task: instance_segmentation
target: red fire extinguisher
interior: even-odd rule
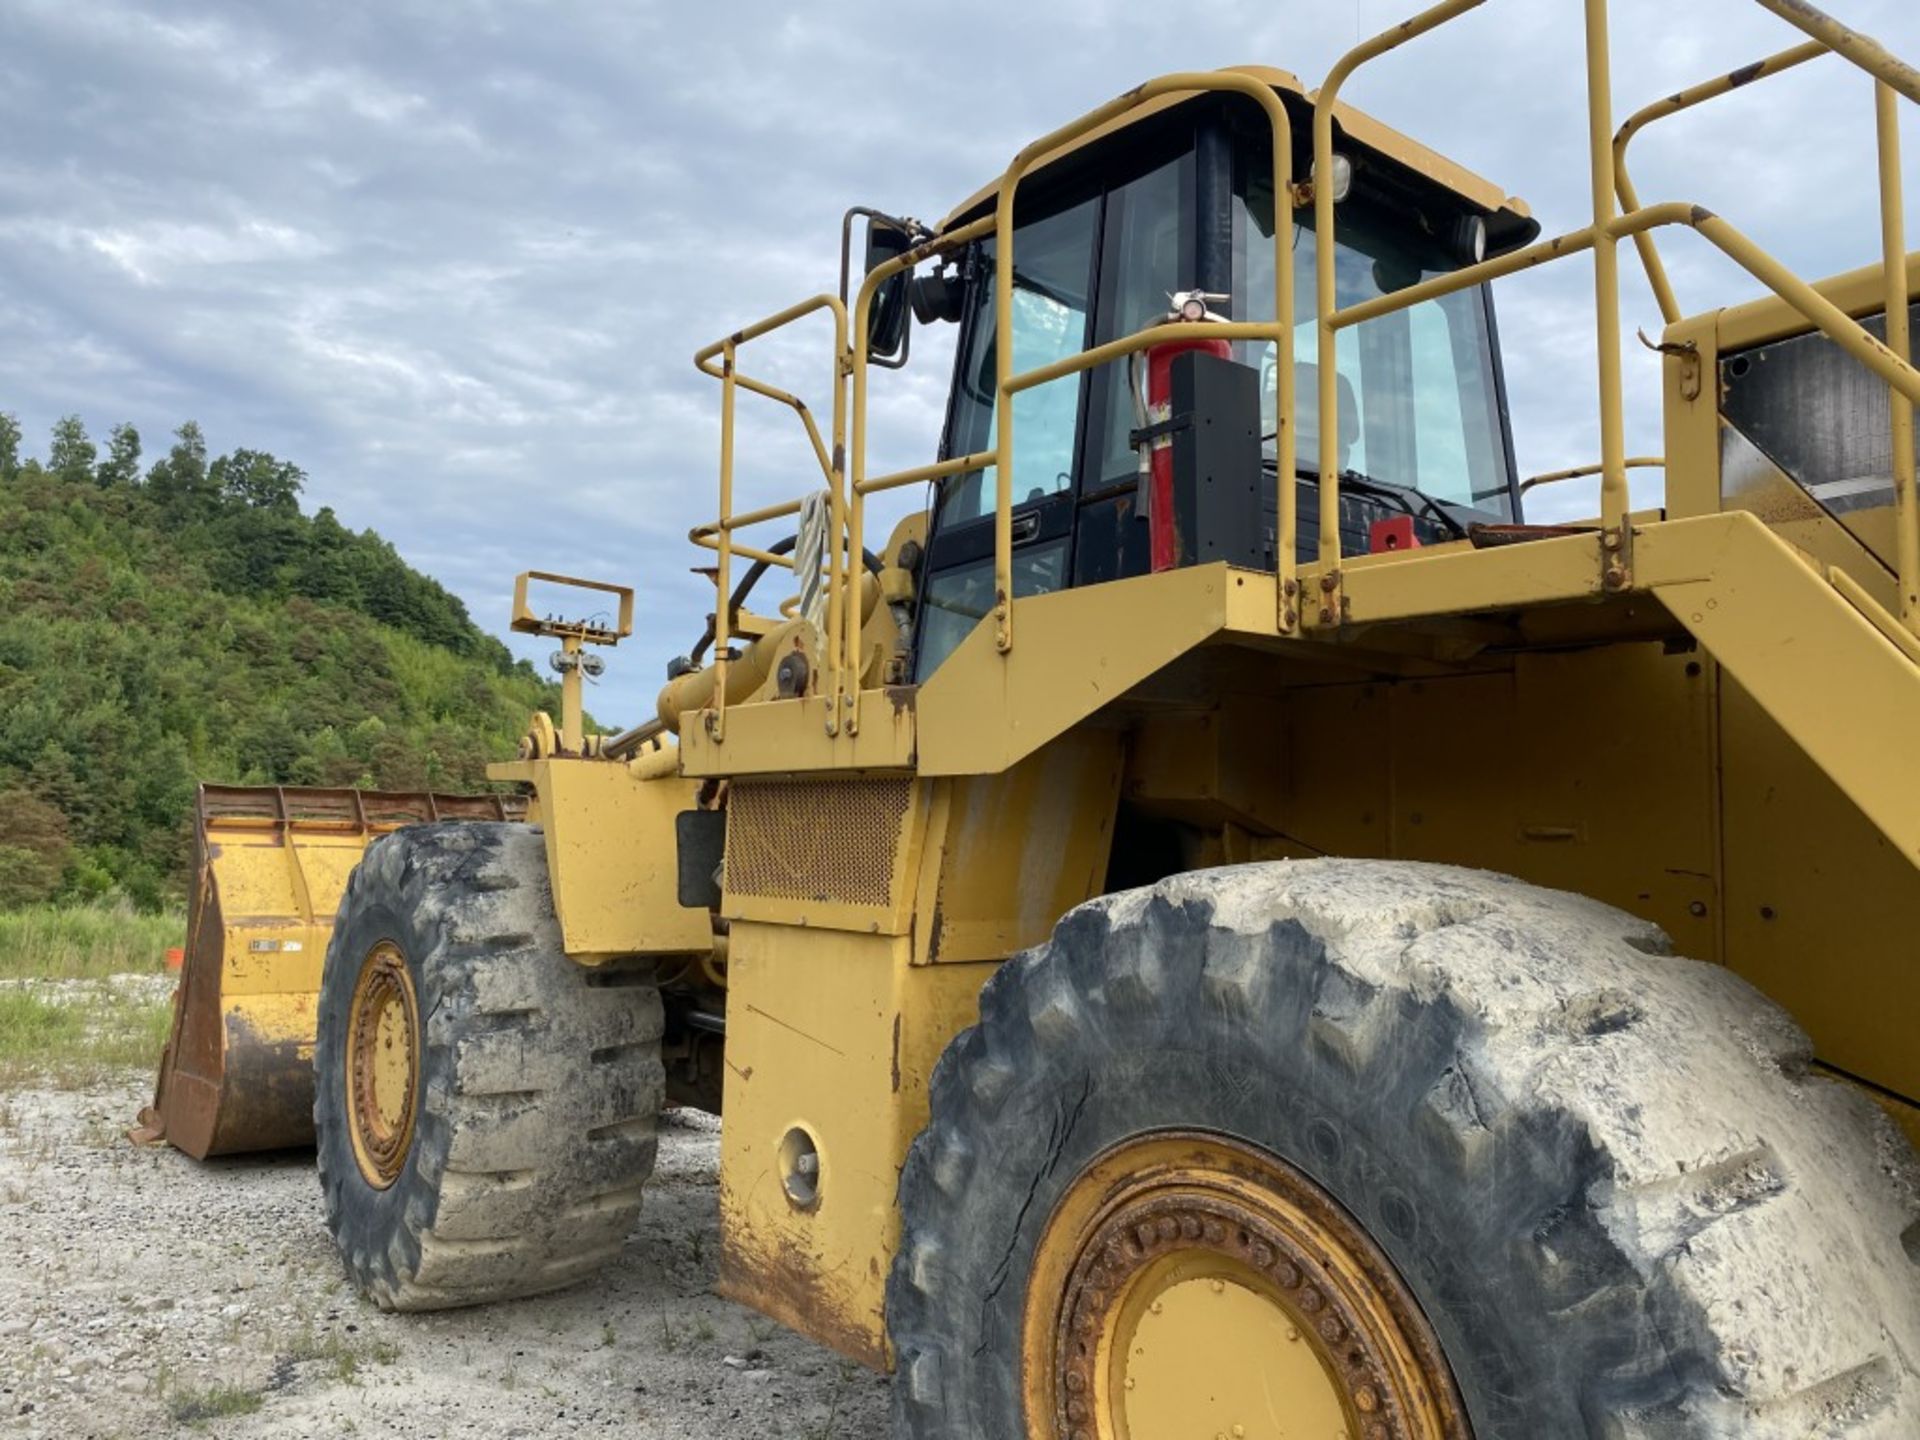
[[[1172,437],[1167,427],[1172,418],[1171,366],[1175,356],[1197,350],[1228,360],[1232,355],[1231,341],[1187,338],[1152,345],[1146,348],[1147,378],[1144,406],[1135,393],[1143,435],[1138,444],[1145,516],[1149,524],[1150,568],[1154,574],[1177,567],[1180,550],[1173,485]],[[1189,290],[1171,295],[1171,309],[1152,325],[1207,321],[1223,322],[1227,318],[1212,311],[1208,303],[1229,299],[1224,295]]]

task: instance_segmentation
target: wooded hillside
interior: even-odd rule
[[[473,623],[459,599],[408,566],[378,534],[348,530],[329,509],[301,512],[302,470],[265,452],[240,449],[211,459],[197,425],[182,424],[167,455],[143,471],[139,438],[130,426],[116,426],[102,453],[75,416],[56,424],[45,462],[23,457],[19,425],[0,413],[0,909],[40,901],[89,901],[121,894],[143,909],[179,903],[191,852],[187,823],[196,781],[467,789],[483,786],[486,761],[509,757],[532,709],[557,709],[557,690]]]

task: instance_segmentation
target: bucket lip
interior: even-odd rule
[[[432,790],[392,791],[353,787],[249,786],[201,782],[196,795],[196,828],[203,845],[212,828],[330,830],[361,834],[381,833],[412,823],[435,823],[443,820],[520,821],[527,815],[527,797],[515,793],[467,794]]]

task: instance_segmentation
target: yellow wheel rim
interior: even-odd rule
[[[1437,1339],[1386,1257],[1336,1201],[1305,1175],[1272,1156],[1222,1137],[1188,1132],[1161,1132],[1135,1138],[1103,1154],[1077,1177],[1056,1207],[1035,1253],[1023,1325],[1023,1383],[1029,1436],[1078,1440],[1468,1440],[1470,1429]]]
[[[391,941],[381,941],[363,960],[352,998],[346,1051],[347,1113],[355,1158],[366,1181],[383,1190],[397,1180],[407,1155],[415,1123],[419,1070],[418,1007],[413,982],[403,954]]]

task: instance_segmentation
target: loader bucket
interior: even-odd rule
[[[196,865],[184,961],[175,995],[171,1035],[162,1055],[153,1103],[142,1111],[130,1137],[142,1144],[163,1140],[196,1157],[311,1145],[314,1141],[312,1059],[321,972],[337,908],[349,876],[371,839],[408,824],[447,820],[514,820],[524,815],[525,802],[518,797],[202,785],[196,806]]]

